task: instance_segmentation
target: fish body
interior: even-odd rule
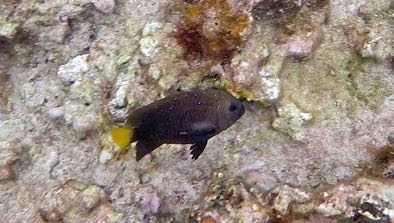
[[[164,143],[171,144],[192,144],[191,148],[193,159],[197,159],[204,150],[208,140],[212,137],[231,126],[235,122],[244,114],[244,106],[240,100],[235,98],[227,92],[223,90],[213,89],[195,90],[187,92],[179,92],[159,100],[148,105],[135,110],[131,114],[128,121],[133,131],[133,139],[129,141],[130,143],[136,141],[136,157],[137,161]]]

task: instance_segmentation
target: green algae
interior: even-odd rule
[[[367,106],[371,109],[377,109],[383,102],[384,98],[390,95],[391,93],[388,89],[384,83],[372,83],[371,85],[366,87],[359,90],[358,95],[360,99],[364,101]]]
[[[371,74],[371,68],[375,62],[374,60],[369,60],[360,58],[356,58],[348,62],[348,69],[350,73],[348,79],[351,84],[349,87],[349,91],[351,92],[361,101],[369,108],[373,110],[378,108],[383,102],[385,98],[391,95],[392,93],[388,87],[388,85],[377,78],[377,74]]]
[[[2,17],[0,17],[0,36],[3,36],[10,39],[14,38],[16,36],[17,32],[19,32],[21,25],[19,22],[13,22],[7,21]]]
[[[100,194],[102,191],[103,190],[99,187],[95,185],[91,185],[89,186],[84,190],[83,190],[81,195],[85,197],[88,197],[96,195],[100,195]]]
[[[353,111],[355,106],[353,103],[354,99],[347,89],[347,79],[348,73],[346,70],[346,65],[344,62],[348,61],[350,57],[342,52],[340,48],[326,46],[322,45],[320,50],[317,51],[315,57],[309,61],[302,63],[291,61],[286,65],[282,74],[283,88],[283,97],[299,105],[305,109],[314,113],[317,120],[324,120],[333,117],[337,111],[335,101],[342,101],[349,107],[350,111]]]
[[[70,97],[71,99],[80,101],[82,103],[87,106],[93,103],[94,97],[94,90],[91,81],[87,78],[84,77],[72,84],[70,88]]]
[[[114,211],[110,211],[112,212],[108,213],[107,218],[108,222],[115,223],[115,222],[119,222],[120,218],[121,220],[122,214],[118,213]]]
[[[129,18],[124,18],[124,19],[123,23],[125,27],[124,30],[124,34],[129,37],[134,37],[138,32],[138,23],[136,21]]]
[[[275,130],[271,128],[263,128],[257,132],[255,136],[249,139],[250,140],[250,144],[255,144],[261,142],[268,144],[286,141],[286,136],[280,132]]]
[[[316,212],[317,208],[315,203],[311,202],[307,202],[307,203],[298,204],[294,204],[292,207],[292,215],[297,219],[301,218],[305,216],[307,216],[315,212]]]
[[[362,59],[361,57],[343,51],[341,47],[334,44],[323,44],[317,51],[315,57],[310,60],[303,63],[295,61],[289,61],[286,65],[281,76],[284,99],[295,103],[306,110],[312,112],[317,121],[330,119],[336,116],[340,111],[339,109],[344,107],[346,111],[346,115],[350,118],[354,117],[360,102],[365,104],[371,109],[377,109],[383,102],[384,98],[390,94],[386,86],[371,75],[367,75],[375,61]],[[359,83],[362,79],[362,84]]]
[[[298,141],[302,141],[305,137],[305,133],[304,126],[313,118],[312,114],[304,112],[293,103],[286,103],[285,105],[278,108],[278,113],[279,117],[275,118],[272,123],[272,127],[277,130],[281,131],[289,136],[293,139]]]

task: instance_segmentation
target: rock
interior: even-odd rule
[[[391,162],[387,164],[387,165],[384,169],[383,174],[386,179],[393,180],[394,178],[394,160],[391,161]]]
[[[4,121],[8,120],[8,118],[6,114],[0,113],[0,122],[6,122]]]
[[[52,193],[49,193],[50,197],[47,198],[40,210],[40,213],[43,219],[48,222],[119,222],[120,215],[114,211],[112,207],[108,203],[105,197],[104,191],[99,187],[95,185],[87,185],[74,180],[66,180],[61,186],[56,188]]]
[[[71,84],[73,83],[84,74],[89,70],[89,66],[88,61],[89,56],[90,55],[86,54],[85,55],[81,55],[76,57],[71,60],[66,64],[60,66],[57,73],[60,78],[67,84]]]
[[[384,61],[392,56],[393,48],[393,40],[392,36],[391,27],[389,23],[380,21],[379,22],[375,21],[375,15],[369,15],[372,17],[370,22],[368,22],[368,25],[362,24],[355,26],[358,30],[363,31],[363,35],[364,39],[359,45],[358,52],[361,57],[366,58],[374,59],[380,62]]]
[[[290,205],[294,202],[302,203],[307,201],[311,199],[311,195],[306,192],[296,188],[292,188],[286,185],[285,186],[275,189],[273,193],[277,193],[278,194],[274,199],[272,207],[276,211],[282,216],[285,216],[288,212],[289,214]]]
[[[110,101],[107,106],[107,110],[109,114],[111,119],[116,122],[125,122],[129,114],[129,111],[136,106],[136,103],[139,102],[134,96],[134,92],[138,92],[140,90],[134,86],[136,85],[137,79],[141,72],[141,68],[138,61],[138,57],[134,57],[129,63],[129,67],[127,72],[123,72],[118,74],[116,81],[113,87],[112,93],[112,97]]]
[[[109,205],[101,205],[96,209],[98,209],[96,213],[95,214],[95,220],[94,218],[93,222],[97,222],[114,223],[121,222],[120,219],[121,221],[122,214],[118,213]],[[130,221],[133,222],[137,222],[135,221]]]
[[[74,74],[72,78],[73,79],[69,94],[67,99],[63,107],[64,113],[64,117],[66,124],[71,125],[75,131],[84,135],[91,132],[96,129],[100,124],[101,117],[97,110],[95,107],[96,100],[95,102],[94,85],[88,78],[84,77],[78,77],[76,80]]]
[[[238,90],[234,90],[236,94],[240,94],[241,97],[244,97],[248,100],[263,102],[265,104],[271,104],[278,100],[280,93],[280,79],[278,78],[282,68],[283,60],[283,56],[272,55],[267,45],[258,40],[260,36],[253,36],[257,39],[248,42],[243,51],[232,59],[231,66],[226,66],[223,72],[220,67],[216,66],[211,69],[221,74],[226,79],[230,79]]]
[[[163,24],[159,22],[155,21],[151,21],[153,22],[147,22],[142,31],[142,36],[145,37],[149,36],[150,35],[154,35],[156,31],[161,29],[163,28]]]
[[[307,0],[303,1],[289,0],[254,0],[249,2],[255,3],[253,5],[252,13],[253,17],[257,20],[266,20],[272,22],[275,26],[282,25],[286,25],[284,24],[289,23],[294,19],[296,19],[297,12],[304,8],[304,12],[309,8],[313,9],[313,11],[324,6],[328,1],[323,1]]]
[[[11,166],[12,165],[4,165],[0,166],[0,182],[14,180],[16,177],[15,173]]]
[[[279,71],[275,70],[275,66],[268,65],[264,67],[258,73],[261,78],[262,91],[263,93],[262,100],[269,103],[273,103],[279,99],[280,93],[281,92],[280,87],[280,80],[278,77]]]
[[[321,215],[315,214],[311,214],[313,215],[309,215],[307,219],[297,220],[291,222],[294,223],[326,223],[336,223],[338,222],[335,217],[328,217]]]
[[[184,57],[188,60],[197,60],[201,58],[205,58],[209,60],[214,60],[219,63],[228,63],[237,50],[241,48],[251,30],[251,20],[248,14],[243,10],[238,7],[238,11],[230,6],[229,1],[214,2],[208,1],[196,1],[193,5],[193,1],[187,1],[183,20],[179,23],[175,37],[180,46],[184,49]]]
[[[261,209],[256,204],[254,205],[245,205],[245,204],[238,210],[238,214],[239,218],[241,218],[243,223],[248,223],[265,222],[269,222],[270,217],[269,216],[267,212],[267,210]],[[236,219],[238,218],[233,218]]]
[[[255,76],[258,68],[258,60],[253,61],[252,58],[247,57],[250,55],[238,55],[232,59],[232,65],[231,63],[232,72],[227,72],[230,73],[234,73],[233,77],[229,77],[238,85],[251,86],[255,81],[256,80]],[[222,73],[225,75],[227,74],[223,71],[221,71],[221,66],[216,66],[211,69],[213,73]]]
[[[99,158],[99,162],[102,164],[106,164],[113,159],[114,156],[112,152],[108,150],[104,150],[104,148],[100,153]]]
[[[74,103],[70,101],[66,101],[66,102],[64,105],[64,116],[66,124],[71,125],[72,125],[73,121],[75,117],[81,116],[89,112],[86,106],[80,104]]]
[[[160,66],[155,66],[155,64],[151,64],[151,66],[149,68],[149,73],[148,71],[149,76],[155,80],[156,81],[158,81],[161,77],[162,75],[160,70]],[[162,85],[163,88],[167,87],[166,86],[166,84]],[[159,84],[161,84],[160,81]]]
[[[31,101],[28,99],[34,99],[33,97],[36,93],[36,89],[34,85],[34,84],[28,82],[23,84],[20,89],[20,93],[21,97],[27,101]],[[39,103],[31,103],[34,105],[36,105]],[[35,100],[30,100],[33,101]],[[33,107],[35,106],[31,106]]]
[[[36,23],[33,27],[28,28],[24,27],[24,31],[30,32],[33,33],[37,33],[37,38],[38,40],[36,44],[41,47],[45,49],[45,50],[52,51],[57,48],[58,44],[63,44],[66,38],[69,34],[71,30],[67,22],[61,22],[53,25],[43,26],[36,27]],[[26,24],[22,25],[25,26]]]
[[[94,186],[90,186],[83,191],[81,195],[82,195],[81,204],[84,209],[88,212],[92,211],[95,208],[100,204],[100,200],[102,196],[103,198],[103,192],[101,188],[93,185]]]
[[[127,108],[127,104],[121,100],[117,100],[123,97],[123,89],[121,89],[118,93],[115,99],[112,100],[108,105],[108,111],[113,121],[118,122],[125,122],[129,114],[129,110]]]
[[[0,141],[0,165],[6,165],[11,164],[20,159],[21,157],[22,148],[18,145],[12,142],[4,141]]]
[[[97,10],[99,11],[107,14],[112,12],[114,10],[115,6],[115,1],[113,0],[94,0],[92,1]]]
[[[48,212],[47,220],[48,218],[48,222],[52,223],[53,222],[60,222],[61,218],[61,216],[58,210],[56,209],[55,209],[49,213]]]
[[[118,77],[114,86],[114,91],[112,100],[108,103],[107,109],[111,118],[115,121],[120,122],[124,122],[128,116],[129,112],[129,103],[127,95],[132,81],[134,77],[131,75],[127,73],[121,73]],[[139,65],[135,64],[131,66],[137,66]]]
[[[0,37],[2,36],[7,38],[10,39],[14,39],[16,35],[19,31],[21,26],[20,23],[14,22],[6,22],[1,20],[1,16],[0,18]]]
[[[34,222],[37,223],[47,223],[47,222],[39,212],[35,215]]]
[[[83,104],[83,101],[70,100],[65,102],[64,107],[64,115],[65,123],[73,128],[76,132],[81,133],[82,138],[87,134],[88,134],[95,130],[100,126],[101,118],[96,112],[93,106],[87,106]]]
[[[216,223],[217,222],[213,217],[209,216],[205,216],[204,218],[203,216],[200,222],[201,223]]]
[[[366,58],[372,58],[377,56],[377,43],[381,38],[382,37],[378,37],[376,38],[371,40],[365,43],[360,51],[360,53],[361,57]]]
[[[261,170],[248,170],[243,172],[241,176],[244,180],[250,187],[254,187],[262,192],[268,192],[274,188],[278,183],[277,179]]]
[[[371,221],[380,220],[387,223],[389,219],[394,217],[394,211],[393,207],[394,201],[393,193],[394,191],[391,182],[375,180],[366,178],[360,178],[351,183],[354,185],[341,184],[329,190],[323,198],[324,200],[317,208],[318,212],[327,216],[344,216],[345,218],[352,219],[357,216],[364,221]]]
[[[48,114],[49,118],[53,119],[55,120],[60,119],[64,117],[64,108],[62,107],[52,107],[48,109]]]
[[[121,185],[116,185],[116,186],[112,188],[112,192],[108,196],[108,200],[110,200],[112,204],[112,206],[119,206],[117,205],[126,206],[131,206],[136,204],[134,196],[136,191],[137,191],[139,186],[141,186],[142,185],[134,181],[135,182],[125,183]],[[140,213],[140,210],[137,204],[136,207],[138,207],[138,211],[137,209],[136,212]],[[130,179],[132,178],[134,177],[130,177]]]
[[[61,221],[61,214],[57,208],[53,208],[53,209],[47,211],[41,210],[40,209],[40,214],[44,221],[51,223],[57,223]]]
[[[59,164],[59,156],[58,151],[54,150],[55,151],[51,151],[48,158],[47,163],[48,163],[50,176],[53,178],[57,178],[56,177],[53,173],[54,168]]]
[[[1,36],[0,37],[0,80],[2,84],[0,85],[0,89],[3,89],[2,94],[0,94],[0,95],[2,99],[5,95],[4,94],[7,88],[6,84],[7,78],[8,80],[7,70],[8,70],[10,65],[11,65],[13,55],[15,54],[15,50],[14,45],[11,40],[5,37]]]
[[[159,41],[157,38],[150,36],[142,38],[139,42],[140,46],[140,51],[145,57],[149,57],[153,55],[157,50],[157,47],[159,43]]]
[[[139,203],[142,209],[143,213],[143,220],[148,219],[152,216],[158,214],[162,205],[162,201],[157,192],[151,188],[142,188],[136,192],[135,197],[135,202]]]
[[[90,79],[86,77],[81,77],[72,84],[69,89],[69,100],[72,100],[73,102],[77,102],[87,107],[93,104],[94,99],[94,85]]]
[[[114,143],[112,138],[111,131],[107,131],[104,133],[100,134],[100,139],[101,151],[99,157],[99,163],[102,164],[108,164],[112,159],[113,161],[114,156],[118,155],[119,153],[125,152],[120,150],[120,148]],[[127,150],[127,148],[123,149],[126,150]]]
[[[65,22],[70,18],[78,18],[79,15],[84,12],[85,8],[87,5],[92,3],[92,0],[82,0],[75,4],[60,4],[56,6],[61,8],[58,13],[57,16],[59,16],[60,21]]]
[[[88,114],[84,116],[79,116],[74,118],[72,124],[73,129],[77,132],[80,133],[85,134],[97,129],[98,125],[98,123],[97,116],[94,114]]]
[[[0,0],[0,45],[0,165],[10,165],[17,177],[0,183],[0,213],[2,222],[29,222],[36,221],[83,222],[187,222],[211,221],[222,222],[319,222],[348,221],[347,217],[366,222],[382,222],[393,214],[393,195],[392,164],[386,161],[379,166],[379,179],[363,182],[352,179],[364,162],[371,163],[373,158],[368,150],[387,145],[387,137],[393,130],[393,34],[392,20],[393,4],[386,0],[329,1],[325,0],[186,0],[182,1],[160,0],[105,0],[41,1]],[[211,87],[224,79],[242,90],[235,95],[253,99],[246,103],[247,111],[241,120],[208,143],[206,154],[196,161],[178,159],[176,153],[184,153],[179,146],[164,146],[159,157],[151,162],[134,162],[134,143],[120,161],[111,159],[117,150],[110,140],[105,144],[98,138],[120,122],[124,122],[132,109],[145,105],[178,89],[186,90],[198,87]],[[283,184],[298,185],[301,191],[306,188],[317,197],[306,202],[304,211],[295,212],[297,199],[289,198],[295,189],[273,189]],[[348,45],[349,32],[359,37],[357,48],[351,51]],[[320,46],[314,36],[314,29],[324,31],[324,41]],[[44,218],[37,214],[37,208],[50,201]],[[198,53],[195,57],[187,55],[189,42],[203,47],[189,46]],[[319,197],[317,193],[326,188],[328,195]],[[110,202],[99,195],[105,190]],[[184,24],[193,19],[199,20],[197,24]],[[357,27],[345,28],[353,20]],[[322,2],[327,10],[314,6]],[[323,22],[324,13],[333,15]],[[279,220],[274,217],[283,213],[288,213]],[[300,143],[289,139],[286,135],[304,142]],[[186,30],[178,36],[181,27]],[[268,104],[274,108],[261,108]],[[73,179],[81,184],[69,183]],[[269,128],[274,118],[274,128]],[[323,213],[335,214],[326,217]]]
[[[289,104],[279,106],[278,111],[279,117],[275,118],[271,126],[275,129],[283,132],[290,136],[293,140],[301,141],[305,138],[305,131],[302,127],[309,122],[313,117],[311,113],[306,113],[301,111],[296,105],[292,103],[287,103]]]
[[[119,165],[118,165],[114,164],[116,165],[111,165],[107,167],[102,165],[98,165],[94,172],[94,175],[93,175],[95,182],[98,186],[102,186],[102,187],[111,185],[115,180],[118,174],[119,170]]]
[[[394,133],[390,133],[390,134],[387,138],[388,142],[394,146]]]
[[[374,24],[370,27],[368,27],[368,34],[367,41],[365,41],[360,50],[359,53],[363,58],[370,58],[375,59],[379,61],[382,61],[387,58],[391,56],[393,51],[393,47],[387,47],[387,45],[393,44],[390,31],[388,30],[389,25],[385,23],[379,24]]]
[[[306,60],[311,58],[314,52],[320,43],[322,38],[321,35],[320,31],[313,31],[307,33],[303,35],[296,35],[292,36],[288,42],[282,46],[285,51],[286,51],[286,55],[290,57],[294,57],[297,59],[302,60]]]
[[[140,47],[139,48],[141,53],[146,57],[150,57],[155,53],[158,51],[157,46],[159,45],[160,39],[160,33],[157,31],[162,29],[163,28],[163,24],[154,21],[146,24],[143,29],[142,33],[142,37],[139,42]]]
[[[370,6],[367,4],[363,4],[365,5],[361,5],[358,10],[358,15],[364,19],[364,20],[368,20],[371,19],[372,10]]]

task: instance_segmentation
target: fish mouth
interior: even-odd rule
[[[243,103],[241,101],[241,107],[239,117],[241,117],[245,112],[245,107]]]

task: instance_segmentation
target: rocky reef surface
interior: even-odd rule
[[[0,222],[245,222],[394,222],[394,2],[390,0],[183,0],[77,0],[69,1],[1,0],[0,5]],[[179,90],[197,88],[223,87],[235,96],[245,99],[246,111],[243,117],[229,129],[210,140],[205,151],[197,161],[191,161],[187,145],[164,145],[154,152],[156,157],[135,162],[134,145],[117,160],[113,159],[118,150],[110,137],[110,129],[125,122],[130,111]]]

